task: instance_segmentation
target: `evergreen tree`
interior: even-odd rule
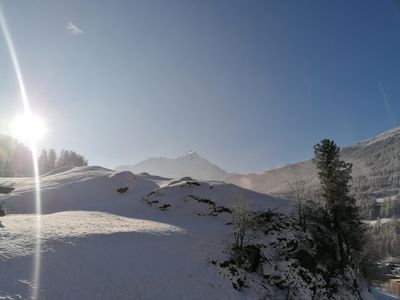
[[[61,168],[61,167],[65,166],[65,151],[63,148],[60,153],[56,162],[56,166],[57,168]]]
[[[324,199],[326,216],[329,220],[324,220],[335,239],[337,250],[339,257],[340,266],[343,267],[351,262],[354,254],[361,249],[363,238],[363,229],[360,221],[359,212],[355,199],[349,195],[352,168],[352,164],[347,163],[340,159],[340,148],[331,140],[325,139],[314,146],[315,157],[314,161],[316,165],[321,185],[322,197]]]
[[[20,177],[29,176],[33,175],[32,154],[30,150],[25,146],[14,139],[8,136],[0,134],[0,177]]]
[[[368,246],[371,246],[375,248],[377,253],[377,259],[384,259],[390,256],[395,257],[400,256],[400,223],[397,218],[392,218],[391,222],[382,223],[379,217],[374,225],[375,226],[370,227],[367,233],[369,234],[370,242]]]
[[[50,169],[49,168],[49,164],[47,150],[45,149],[44,148],[41,152],[41,153],[38,160],[39,166],[39,170],[41,174],[47,173]]]
[[[49,170],[53,170],[56,169],[56,165],[57,157],[56,151],[53,149],[49,149],[48,152],[48,164]]]
[[[57,160],[56,164],[57,168],[68,166],[74,167],[81,166],[86,166],[88,165],[88,161],[86,160],[84,156],[80,155],[73,151],[63,149],[60,154]]]
[[[64,156],[63,160],[64,162],[64,166],[73,166],[71,162],[71,152],[73,151],[65,150],[64,152]]]

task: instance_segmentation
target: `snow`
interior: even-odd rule
[[[400,127],[396,127],[396,128],[391,129],[384,132],[370,139],[365,140],[358,143],[353,146],[353,147],[358,146],[367,146],[376,142],[384,140],[391,137],[396,137],[400,132]]]
[[[134,165],[128,165],[116,167],[118,171],[126,170],[139,173],[142,172],[146,172],[152,174],[156,174],[161,176],[179,178],[186,176],[190,176],[197,179],[218,180],[226,179],[229,174],[224,170],[215,165],[195,152],[191,151],[185,155],[174,158],[158,157],[149,158]]]
[[[139,199],[159,187],[156,183],[148,179],[144,179],[129,172],[116,173],[112,171],[99,167],[79,167],[57,174],[41,177],[42,213],[46,214],[63,211],[78,210],[101,211],[113,213],[123,213],[131,204],[131,200],[129,196]],[[15,187],[13,193],[4,197],[5,207],[9,213],[36,213],[36,208],[34,198],[34,183],[32,179],[25,178],[23,179],[1,179],[0,185],[11,186]],[[117,189],[122,187],[129,187],[128,192],[122,196],[115,193]]]
[[[149,194],[145,199],[149,204],[154,205],[160,208],[167,206],[174,213],[180,212],[186,215],[188,214],[213,215],[218,214],[218,210],[223,210],[227,211],[232,210],[243,199],[245,199],[248,207],[253,211],[265,211],[269,209],[287,213],[291,211],[292,207],[292,203],[286,200],[274,198],[269,196],[241,188],[232,184],[226,184],[222,182],[215,181],[207,182],[200,182],[187,177],[180,180],[173,180],[159,189]]]
[[[377,203],[384,203],[386,201],[392,201],[396,200],[398,196],[396,195],[387,197],[376,198],[375,201]]]
[[[49,173],[41,177],[42,215],[35,215],[34,181],[28,178],[0,178],[0,186],[8,186],[16,188],[10,194],[1,196],[9,215],[0,218],[0,299],[30,299],[33,283],[32,279],[34,255],[36,250],[37,222],[39,216],[41,227],[40,236],[41,240],[40,299],[203,299],[261,299],[260,289],[245,288],[239,291],[233,288],[231,279],[212,262],[226,259],[232,243],[232,233],[227,223],[237,200],[246,199],[249,207],[255,211],[273,210],[282,213],[289,213],[293,207],[290,202],[278,199],[217,181],[197,181],[187,178],[176,180],[145,174],[133,174],[129,171],[117,172],[99,167],[81,167]],[[128,187],[126,193],[118,193],[117,189]],[[258,280],[256,275],[251,275],[251,282]],[[166,204],[170,205],[166,209],[162,209]]]
[[[370,298],[372,299],[381,300],[396,300],[400,299],[400,298],[392,295],[390,295],[379,290],[375,288],[372,289],[372,294],[374,298]]]
[[[50,214],[41,216],[41,238],[43,243],[58,241],[72,241],[77,238],[82,238],[93,235],[110,235],[116,233],[136,232],[143,233],[160,235],[175,234],[183,234],[186,232],[181,228],[163,223],[146,220],[128,218],[106,213],[77,211]],[[2,223],[1,235],[3,243],[0,244],[0,252],[2,257],[9,258],[33,254],[35,249],[35,235],[31,234],[36,231],[36,224],[37,216],[30,214],[19,214],[15,215],[9,215],[1,219]]]
[[[153,191],[166,192],[162,201],[177,203],[189,193],[210,197],[220,204],[231,207],[235,194],[239,192],[249,196],[252,205],[256,208],[270,207],[279,208],[279,200],[223,183],[201,182],[201,187],[181,188],[187,181],[170,185],[171,180],[149,175],[133,174],[129,172],[116,172],[99,167],[82,167],[53,172],[41,177],[42,214],[40,218],[41,230],[41,282],[39,295],[41,299],[254,299],[252,291],[239,292],[232,288],[232,283],[209,262],[227,249],[232,238],[230,230],[223,218],[208,216],[195,216],[176,210],[181,216],[149,206],[143,198]],[[29,299],[31,292],[34,254],[36,250],[37,216],[35,212],[34,181],[29,178],[0,178],[0,186],[11,186],[16,189],[10,194],[1,196],[9,215],[1,219],[0,242],[0,299]],[[188,210],[195,213],[198,204],[187,202]],[[128,187],[128,191],[122,194],[115,192],[120,187]],[[282,201],[282,208],[288,209],[288,203]]]
[[[373,226],[374,225],[377,223],[377,220],[363,220],[363,223]],[[393,219],[391,218],[383,218],[381,219],[380,220],[381,224],[383,224],[393,221]]]

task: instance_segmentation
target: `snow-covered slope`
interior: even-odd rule
[[[289,213],[292,207],[292,203],[286,200],[278,199],[249,190],[241,188],[232,184],[227,184],[223,182],[212,181],[208,182],[194,180],[188,177],[177,180],[173,180],[156,190],[146,196],[144,200],[152,206],[155,206],[163,210],[170,210],[173,212],[182,212],[185,214],[210,215],[214,216],[225,213],[229,215],[240,202],[245,200],[247,205],[250,210],[259,212],[269,210]]]
[[[230,228],[221,214],[198,216],[204,209],[203,204],[208,207],[208,203],[186,202],[182,199],[194,195],[211,198],[219,206],[230,208],[237,194],[250,198],[250,205],[255,209],[273,208],[288,210],[288,203],[231,185],[214,182],[201,182],[187,187],[189,179],[174,181],[148,175],[134,175],[129,172],[116,172],[98,167],[81,167],[54,174],[49,174],[41,177],[42,213],[40,220],[41,253],[40,286],[39,294],[41,299],[255,299],[253,290],[235,291],[230,279],[222,275],[211,261],[229,249],[232,237]],[[33,214],[35,210],[35,194],[33,180],[28,178],[0,178],[0,186],[11,186],[16,189],[11,193],[2,197],[2,201],[10,214],[1,218],[0,242],[0,298],[13,299],[29,299],[32,291],[33,258],[36,250],[37,228],[37,216]],[[168,210],[162,210],[149,204],[146,200],[152,192],[158,193],[158,200],[171,205]],[[126,187],[127,191],[120,193],[116,190]]]
[[[226,171],[213,164],[206,159],[202,157],[195,152],[190,152],[185,155],[173,159],[161,157],[157,158],[149,158],[132,166],[120,166],[115,169],[119,171],[128,170],[137,173],[145,172],[161,176],[173,178],[179,178],[187,176],[201,180],[223,180],[229,175]]]
[[[35,215],[35,193],[33,180],[28,178],[0,178],[0,185],[15,188],[10,194],[2,195],[2,201],[10,214],[0,219],[0,299],[30,299],[35,288],[33,278],[34,261],[40,261],[40,285],[38,291],[39,299],[168,299],[287,299],[288,295],[296,295],[297,299],[330,299],[331,293],[323,276],[306,268],[313,251],[313,241],[301,229],[295,220],[287,215],[292,208],[291,203],[225,183],[214,181],[197,181],[188,177],[174,180],[146,174],[135,175],[128,171],[116,172],[99,167],[80,167],[51,173],[41,177],[42,215]],[[239,267],[232,264],[232,212],[238,203],[244,203],[256,215],[260,229],[246,237],[246,251],[260,250],[261,254],[256,272],[245,267]],[[334,293],[335,299],[357,299],[352,286],[354,274],[349,270],[347,277],[350,283],[341,283]],[[372,295],[364,291],[365,299],[374,299]],[[340,276],[335,282],[346,282]],[[41,242],[38,248],[38,236]]]
[[[84,210],[102,211],[114,213],[121,213],[132,204],[128,196],[133,196],[137,199],[146,195],[158,187],[156,183],[150,180],[134,175],[130,172],[124,172],[116,173],[110,170],[99,167],[76,167],[68,170],[64,172],[42,176],[41,179],[41,201],[42,213],[46,214],[63,211]],[[34,181],[30,178],[4,178],[0,180],[0,185],[13,186],[15,189],[12,193],[4,197],[4,203],[8,212],[13,214],[24,213],[36,213],[36,206],[34,194]],[[120,187],[127,187],[130,189],[122,196],[115,192]]]

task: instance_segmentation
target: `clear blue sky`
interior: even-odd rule
[[[50,130],[41,143],[41,147],[70,148],[87,156],[91,163],[111,167],[121,164],[132,164],[148,157],[159,156],[176,157],[192,149],[229,171],[245,172],[258,171],[312,157],[312,145],[326,137],[335,139],[339,145],[346,145],[362,140],[399,125],[400,101],[400,3],[392,0],[294,1],[173,0],[79,1],[1,1],[16,48],[34,111],[44,117]],[[0,123],[3,133],[12,115],[22,109],[15,76],[2,35],[0,41]],[[82,30],[84,34],[66,34],[69,21]]]

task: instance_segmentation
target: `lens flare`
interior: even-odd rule
[[[29,142],[32,138],[36,141],[45,135],[46,129],[44,122],[40,117],[31,114],[27,115],[19,116],[15,118],[11,125],[11,133],[13,137],[20,141],[25,142]]]
[[[37,155],[38,154],[36,141],[37,143],[36,133],[28,136],[31,149],[34,169],[35,195],[36,217],[35,235],[36,239],[35,254],[33,268],[33,277],[32,299],[38,299],[39,295],[40,285],[41,250],[41,205],[40,182]],[[24,116],[25,120],[29,120],[29,122],[35,119],[32,113],[22,74],[18,59],[11,36],[1,6],[0,7],[0,24],[11,58],[11,59],[17,79],[24,108]]]

